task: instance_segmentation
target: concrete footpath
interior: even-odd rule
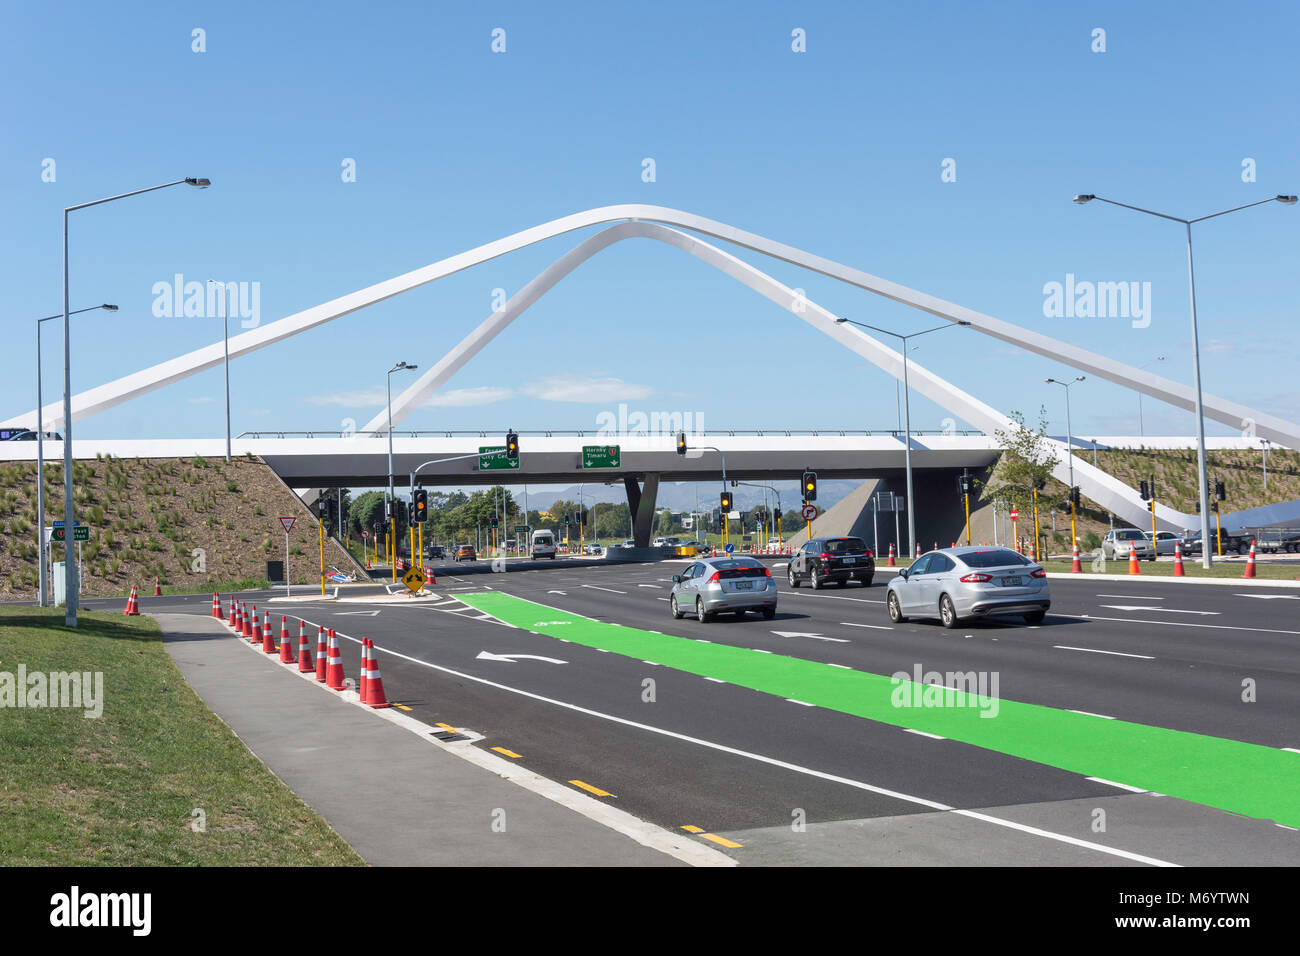
[[[391,866],[609,866],[734,865],[734,860],[523,770],[477,748],[463,756],[451,748],[471,748],[469,743],[444,743],[412,733],[416,721],[393,710],[370,711],[243,644],[219,621],[193,614],[157,614],[165,646],[188,682],[205,702],[277,776],[326,820],[369,864]]]

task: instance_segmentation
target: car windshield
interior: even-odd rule
[[[957,556],[966,566],[973,568],[990,568],[1008,566],[1023,566],[1032,564],[1027,558],[1011,549],[998,548],[961,554]]]
[[[1144,533],[1135,529],[1130,529],[1126,530],[1120,530],[1116,532],[1116,540],[1136,540],[1143,539],[1147,537]]]
[[[855,554],[865,552],[866,548],[865,544],[861,539],[850,537],[835,539],[828,539],[824,542],[826,552],[833,555],[842,554]]]

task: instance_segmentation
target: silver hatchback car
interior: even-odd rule
[[[702,623],[711,622],[719,612],[733,612],[739,618],[751,610],[760,612],[766,620],[775,617],[777,602],[777,586],[768,568],[755,559],[744,557],[718,557],[701,559],[689,565],[682,574],[673,576],[673,585],[670,595],[670,609],[675,620],[691,612]]]
[[[1000,615],[1019,615],[1029,624],[1040,624],[1050,607],[1050,593],[1046,573],[1040,566],[1014,550],[998,547],[959,547],[933,551],[924,555],[888,583],[887,604],[890,619],[897,624],[909,617],[938,617],[946,628],[956,627],[961,618]]]

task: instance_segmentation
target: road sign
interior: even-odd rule
[[[52,528],[62,528],[66,526],[66,521],[62,520],[56,520],[52,522]],[[81,523],[78,521],[74,521],[74,526]]]
[[[296,517],[288,517],[280,516],[279,520],[286,534],[290,532],[296,521]]]
[[[735,548],[735,544],[728,543],[725,547],[725,552],[730,555],[734,552]]]
[[[583,446],[582,468],[586,469],[593,468],[615,468],[620,467],[621,459],[621,446],[598,445],[600,446]]]
[[[732,510],[727,513],[727,518],[730,520],[739,520],[741,517],[741,512],[737,510]]]
[[[368,538],[369,536],[369,532],[363,529],[362,534],[363,538]]]
[[[802,508],[801,513],[802,517],[807,521],[813,521],[818,515],[818,510],[816,506],[811,504],[807,504]]]
[[[403,582],[412,593],[419,593],[425,582],[425,578],[419,568],[412,567],[402,578]]]
[[[1013,509],[1009,513],[1010,520],[1014,521],[1018,521],[1018,509]]]
[[[89,540],[89,526],[76,525],[73,529],[73,542],[85,542]],[[66,527],[60,526],[54,526],[52,534],[53,541],[66,541]]]
[[[506,448],[503,444],[502,446],[479,446],[479,470],[516,470],[521,466],[518,458],[511,459],[507,457]]]
[[[513,530],[516,535],[525,535],[532,529],[527,525],[516,525]]]

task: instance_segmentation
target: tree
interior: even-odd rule
[[[1023,414],[1017,410],[1009,413],[1014,425],[1008,430],[997,429],[994,434],[995,442],[1005,450],[987,483],[976,479],[976,484],[986,487],[991,497],[1004,509],[1032,506],[1034,489],[1045,483],[1061,459],[1046,437],[1047,420],[1045,407],[1040,407],[1038,427],[1034,430],[1026,426]]]

